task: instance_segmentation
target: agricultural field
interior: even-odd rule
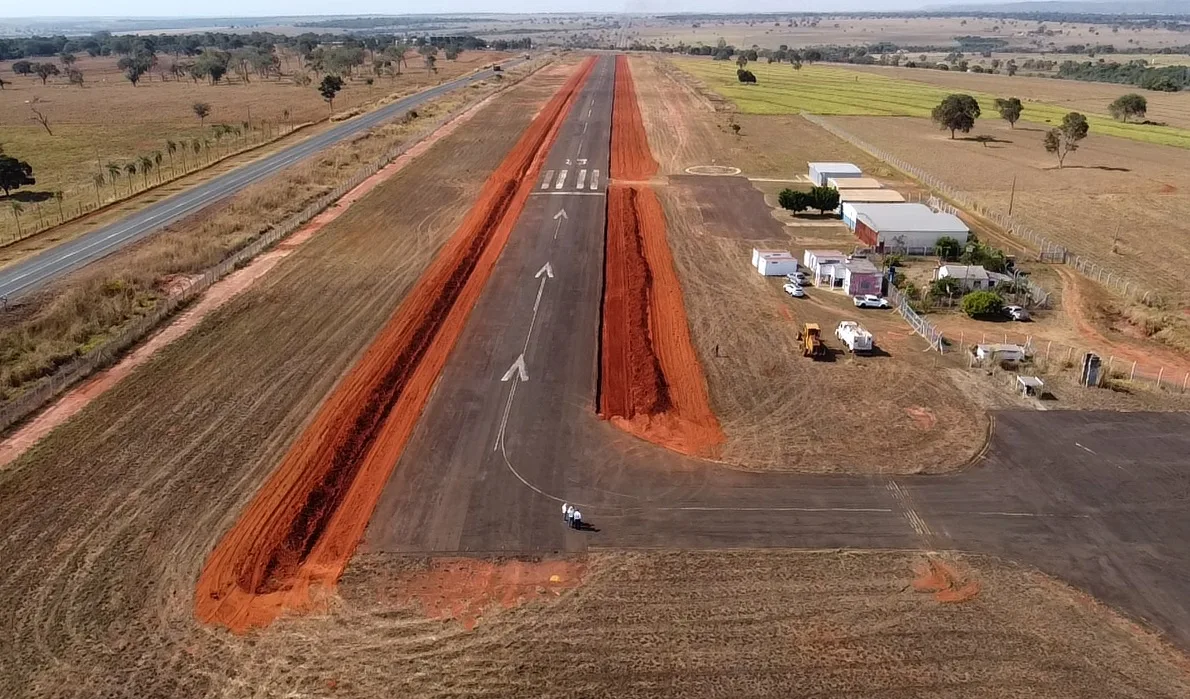
[[[1190,349],[1190,336],[1178,309],[1190,302],[1183,265],[1190,257],[1190,243],[1185,237],[1158,233],[1181,230],[1190,213],[1190,193],[1182,185],[1187,179],[1187,160],[1182,150],[1097,135],[1095,129],[1061,170],[1054,158],[1042,149],[1040,131],[1030,125],[1013,129],[998,119],[979,119],[975,132],[993,135],[997,141],[985,147],[972,141],[951,140],[926,119],[878,117],[836,117],[833,121],[851,133],[931,173],[994,210],[1006,211],[1011,197],[1014,217],[1073,251],[1089,255],[1138,284],[1161,295],[1168,302],[1165,311],[1115,305],[1115,313],[1132,317],[1119,325],[1129,336],[1156,339],[1181,350]]]
[[[804,248],[852,249],[855,240],[838,219],[799,221],[790,226],[770,215],[765,197],[794,182],[808,160],[851,160],[873,173],[893,174],[870,158],[799,117],[746,115],[732,116],[741,127],[738,137],[726,126],[728,116],[711,110],[698,95],[667,75],[668,63],[657,57],[632,58],[645,125],[667,183],[656,188],[667,215],[669,241],[679,273],[693,340],[708,379],[712,406],[727,436],[721,459],[737,466],[761,470],[917,472],[955,469],[979,448],[986,429],[985,417],[946,378],[952,366],[931,354],[894,312],[857,312],[847,296],[812,288],[807,299],[789,299],[777,280],[760,278],[748,264],[752,247],[788,249],[799,254]],[[801,358],[796,338],[799,322],[819,322],[829,346],[840,352],[833,330],[841,319],[859,319],[875,334],[882,356],[858,359],[841,353],[828,363]],[[776,181],[749,182],[741,177],[703,177],[684,174],[687,167],[714,164],[741,168],[744,176]],[[824,395],[851,395],[865,392],[863,409],[842,400],[821,400]],[[840,432],[857,436],[843,442],[828,437]]]
[[[206,556],[277,462],[294,435],[402,299],[470,209],[484,181],[517,140],[535,112],[566,78],[565,72],[549,69],[502,94],[460,128],[346,211],[261,280],[202,322],[184,341],[171,345],[0,474],[0,524],[8,534],[0,546],[0,558],[17,562],[0,582],[7,618],[0,648],[9,659],[0,673],[0,695],[196,694],[213,679],[204,670],[211,662],[235,664],[235,649],[213,647],[236,640],[198,628],[193,615],[194,584]],[[188,677],[170,676],[182,656]],[[85,549],[88,562],[80,568],[77,556]],[[118,667],[134,671],[135,677],[113,670]]]
[[[1190,129],[1190,92],[1169,93],[1143,90],[1132,86],[1038,77],[979,74],[922,69],[858,65],[844,67],[848,70],[922,83],[956,92],[977,92],[998,97],[1016,96],[1025,103],[1024,119],[1028,119],[1035,103],[1059,107],[1065,111],[1079,111],[1085,114],[1106,114],[1106,106],[1121,95],[1131,92],[1142,94],[1148,102],[1147,120],[1183,129]],[[994,113],[986,113],[988,117],[994,117]]]
[[[68,83],[65,75],[51,78],[45,86],[37,76],[13,75],[11,62],[0,62],[0,75],[7,81],[0,104],[0,123],[5,124],[3,147],[6,154],[30,162],[38,183],[17,192],[14,198],[22,203],[21,222],[7,209],[0,218],[0,244],[17,234],[18,222],[27,229],[48,219],[76,214],[80,206],[110,202],[196,168],[235,151],[281,135],[298,126],[324,122],[332,113],[313,83],[300,87],[292,77],[301,71],[299,58],[281,51],[283,75],[266,80],[254,76],[246,83],[230,73],[218,86],[164,75],[171,58],[160,56],[161,72],[148,73],[135,88],[126,80],[113,57],[80,57],[74,67],[82,72],[85,81],[81,88]],[[372,86],[364,81],[372,78],[372,67],[365,64],[334,100],[335,114],[350,114],[474,70],[508,56],[493,52],[462,52],[456,61],[439,60],[436,74],[426,71],[419,56],[409,55],[409,67],[399,76],[374,78]],[[200,121],[192,106],[200,101],[209,105],[210,114]],[[140,157],[155,159],[159,153],[162,160],[144,174]],[[34,108],[48,119],[48,129],[35,120]],[[223,124],[239,130],[239,134],[222,132]],[[182,146],[171,153],[167,143],[171,141]],[[203,143],[197,153],[191,149],[196,141]],[[60,202],[52,197],[55,191],[63,192]],[[131,163],[137,168],[131,173],[124,168]]]
[[[735,62],[693,58],[673,58],[675,65],[699,79],[710,89],[733,101],[741,112],[759,114],[786,114],[804,111],[824,115],[864,115],[928,117],[932,108],[954,90],[881,74],[862,73],[843,68],[814,65],[795,70],[784,64],[751,63],[748,68],[757,76],[757,85],[744,85],[737,80]],[[1087,116],[1093,132],[1154,144],[1190,148],[1190,128],[1118,122],[1107,115],[1107,101],[1096,111],[1088,111]],[[1059,123],[1070,108],[1046,102],[1029,102],[1021,120],[1032,123]],[[993,116],[991,105],[996,97],[1010,96],[971,90],[964,90],[982,103],[988,115]],[[1118,96],[1135,90],[1125,86],[1118,86]]]
[[[1187,44],[1186,34],[1155,28],[1125,28],[1114,34],[1107,25],[1048,22],[1044,26],[1056,34],[1047,37],[1029,36],[1028,32],[1037,30],[1043,24],[1036,21],[1010,18],[916,17],[797,17],[775,16],[768,20],[723,18],[694,20],[687,18],[670,20],[653,18],[632,21],[628,36],[641,42],[674,45],[678,43],[713,45],[721,38],[737,47],[776,48],[783,44],[793,47],[820,45],[868,45],[882,41],[911,46],[958,46],[955,37],[972,35],[1005,40],[1012,46],[1028,46],[1035,40],[1054,43],[1059,47],[1071,44],[1113,44],[1120,48],[1141,46],[1156,49]]]

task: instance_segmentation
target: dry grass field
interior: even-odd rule
[[[19,666],[6,664],[0,683],[16,697],[263,697],[325,696],[365,699],[396,696],[457,697],[613,696],[618,697],[853,697],[1002,699],[1006,697],[1176,699],[1190,691],[1186,658],[1075,590],[1037,573],[981,557],[962,557],[949,564],[980,587],[978,597],[963,603],[944,603],[915,587],[924,557],[906,553],[772,552],[598,552],[577,561],[435,561],[395,556],[361,556],[353,563],[326,615],[286,620],[257,635],[243,639],[178,620],[155,627],[152,636],[102,649],[80,638],[56,640],[57,625],[71,618],[50,619],[41,652],[59,652],[61,661],[23,685],[12,682]],[[489,572],[479,580],[461,580],[438,573],[446,567]],[[534,572],[558,574],[558,583]],[[518,570],[515,581],[501,572]]]
[[[1049,105],[1057,105],[1072,111],[1095,114],[1104,114],[1108,104],[1123,94],[1134,92],[1143,93],[1148,103],[1147,120],[1190,129],[1190,92],[1167,93],[1141,90],[1133,86],[1035,77],[964,73],[933,70],[869,66],[839,66],[847,69],[922,83],[955,91],[973,91],[1006,97],[1013,96],[1020,98],[1025,104],[1024,118],[1028,118],[1029,102],[1043,102]],[[986,105],[985,118],[992,119],[996,116],[990,105]]]
[[[98,200],[109,201],[154,183],[158,175],[170,175],[170,159],[166,141],[214,140],[216,124],[241,125],[250,120],[258,141],[265,121],[271,134],[292,126],[322,121],[331,114],[327,104],[317,92],[316,85],[298,86],[291,77],[299,68],[296,57],[285,56],[283,77],[264,80],[254,77],[247,85],[231,74],[218,85],[164,79],[158,71],[148,75],[134,88],[116,67],[114,57],[91,58],[83,55],[74,66],[85,74],[83,87],[69,85],[64,74],[43,85],[38,77],[13,75],[10,62],[0,62],[0,73],[7,82],[0,101],[0,123],[4,123],[3,143],[6,154],[30,161],[38,183],[21,193],[62,191],[64,210],[76,209],[81,202],[93,206]],[[408,71],[396,78],[377,78],[371,87],[360,76],[372,75],[370,64],[360,68],[360,75],[348,82],[335,101],[335,113],[349,112],[394,96],[401,96],[471,71],[507,56],[496,52],[463,52],[457,61],[439,60],[437,73],[428,73],[421,65],[421,57],[410,56]],[[162,168],[155,168],[148,178],[121,173],[113,182],[106,165],[120,165],[162,152]],[[174,153],[175,172],[228,150],[239,140],[224,136],[210,153]],[[17,233],[11,210],[0,215],[0,242]],[[202,125],[192,109],[195,102],[209,103],[211,112]],[[35,205],[30,203],[22,215],[26,229],[38,220]],[[52,135],[32,118],[35,107],[49,119]],[[57,216],[57,202],[42,202],[43,216]],[[173,61],[171,57],[159,56],[161,71]],[[105,184],[96,189],[95,174],[104,174]]]
[[[291,438],[393,310],[470,207],[482,183],[520,135],[534,113],[566,77],[551,70],[512,88],[317,234],[270,273],[85,409],[0,475],[0,559],[8,562],[0,587],[4,631],[0,636],[0,696],[200,696],[211,682],[235,684],[237,653],[250,650],[245,644],[204,657],[206,639],[222,644],[224,637],[195,627],[192,608],[195,579],[207,554],[274,465]],[[232,671],[209,675],[203,670],[213,661]]]
[[[993,134],[998,141],[986,147],[971,141],[951,140],[927,120],[906,118],[835,117],[836,123],[872,144],[884,148],[962,190],[996,210],[1007,211],[1014,176],[1016,181],[1013,215],[1060,244],[1097,259],[1139,285],[1161,294],[1168,302],[1165,311],[1119,307],[1119,311],[1129,314],[1140,333],[1184,350],[1190,349],[1190,337],[1182,310],[1190,300],[1184,266],[1190,258],[1190,240],[1180,234],[1190,213],[1190,191],[1185,184],[1190,168],[1182,150],[1091,134],[1060,171],[1054,158],[1042,149],[1040,130],[1030,127],[1013,129],[995,119],[980,119],[973,134]]]
[[[209,209],[172,224],[163,231],[56,282],[0,311],[0,399],[0,403],[17,395],[51,373],[62,362],[101,343],[148,312],[171,291],[172,286],[211,267],[356,173],[363,166],[398,144],[430,130],[436,117],[482,99],[496,90],[496,83],[481,83],[468,90],[451,93],[421,108],[419,118],[402,123],[392,122],[328,150],[316,158],[291,167]],[[509,72],[509,80],[516,79],[530,68],[526,66]]]
[[[958,467],[981,446],[987,423],[979,410],[952,387],[944,370],[951,366],[935,354],[921,351],[926,347],[894,312],[857,312],[847,296],[813,288],[806,299],[789,299],[777,280],[760,278],[748,264],[752,247],[789,249],[798,254],[805,248],[851,249],[856,242],[839,220],[801,220],[788,227],[769,214],[763,193],[742,179],[682,175],[686,167],[715,163],[742,168],[744,175],[771,179],[792,178],[801,173],[807,160],[853,160],[872,172],[888,172],[854,149],[797,116],[734,116],[742,127],[738,138],[726,126],[727,115],[713,112],[680,83],[667,77],[668,63],[656,58],[633,58],[633,68],[645,124],[668,183],[657,188],[667,214],[670,240],[681,280],[693,338],[708,378],[712,404],[728,438],[721,458],[743,468],[813,471],[904,472],[938,471]],[[843,319],[859,319],[875,334],[882,354],[858,359],[842,353],[833,328]],[[819,322],[835,360],[817,363],[801,357],[796,338],[800,322]],[[783,183],[760,182],[756,185],[774,193]],[[840,434],[852,435],[845,441],[833,438]]]
[[[1039,22],[1021,19],[1007,19],[947,17],[820,17],[816,27],[805,17],[774,17],[768,21],[724,19],[698,21],[701,26],[693,27],[691,19],[667,20],[653,18],[633,21],[627,34],[643,43],[675,44],[679,43],[714,45],[720,37],[736,47],[745,48],[754,46],[774,49],[783,44],[793,47],[832,44],[844,45],[871,44],[883,41],[912,46],[953,46],[955,37],[970,35],[1003,39],[1016,46],[1027,46],[1033,38],[1024,35],[1038,28]],[[1061,47],[1071,44],[1113,44],[1119,47],[1144,47],[1155,48],[1186,45],[1186,34],[1162,29],[1125,29],[1113,34],[1108,26],[1050,22],[1045,25],[1056,34],[1043,40]],[[790,19],[798,20],[797,26],[790,26]]]

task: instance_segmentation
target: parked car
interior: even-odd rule
[[[792,297],[798,298],[806,296],[803,289],[800,285],[793,283],[788,283],[783,286],[784,291]]]
[[[1017,305],[1011,305],[1004,308],[1004,313],[1013,320],[1018,321],[1029,321],[1031,318],[1027,310],[1021,306]]]
[[[807,278],[804,272],[798,271],[793,272],[785,275],[787,280],[798,285],[803,285],[807,282]]]
[[[870,294],[853,297],[854,306],[861,308],[889,308],[890,306],[886,298]]]

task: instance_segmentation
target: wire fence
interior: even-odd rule
[[[940,353],[945,353],[945,341],[942,333],[938,328],[912,309],[904,295],[897,289],[890,285],[887,296],[900,315],[906,320],[916,333],[923,337],[930,345],[930,347]]]
[[[412,138],[396,146],[369,164],[362,166],[349,179],[263,234],[252,242],[206,272],[182,291],[161,301],[149,312],[100,345],[62,365],[52,375],[0,407],[0,433],[34,413],[68,388],[98,370],[110,365],[132,346],[140,341],[165,320],[210,288],[213,284],[300,228],[343,196],[418,143],[422,138]],[[423,133],[423,138],[475,105],[468,103],[431,122]]]
[[[1161,300],[1156,293],[1141,286],[1100,262],[1073,252],[1017,221],[1007,214],[991,209],[928,172],[884,150],[871,145],[818,115],[803,112],[800,116],[877,158],[908,174],[948,199],[957,203],[980,216],[995,223],[1018,239],[1028,241],[1038,250],[1038,260],[1063,263],[1073,267],[1086,276],[1112,288],[1127,298],[1151,305],[1158,305]],[[952,206],[948,211],[955,213]]]
[[[1012,344],[1024,347],[1029,361],[1041,370],[1058,372],[1071,369],[1078,370],[1085,354],[1093,351],[1056,342],[1043,340],[1035,343],[1033,337],[1027,334],[1004,332],[990,332],[972,333],[960,332],[957,339],[959,348],[970,353],[976,345],[999,344]],[[1100,354],[1102,361],[1101,374],[1104,380],[1126,381],[1139,384],[1147,384],[1153,387],[1178,393],[1186,393],[1190,388],[1190,370],[1145,363],[1112,355],[1104,357]]]

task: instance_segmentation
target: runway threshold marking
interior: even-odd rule
[[[598,169],[594,169],[592,172],[590,187],[591,190],[595,190],[598,189],[598,183],[600,172]]]
[[[559,172],[555,185],[555,189],[561,189],[564,185],[565,180],[568,174],[568,170],[564,169]]]
[[[583,169],[579,171],[577,179],[576,189],[581,190],[584,188],[587,175],[587,169]]]
[[[551,169],[552,170],[547,170],[543,179],[540,189],[544,190],[548,189],[553,177],[555,171]]]

